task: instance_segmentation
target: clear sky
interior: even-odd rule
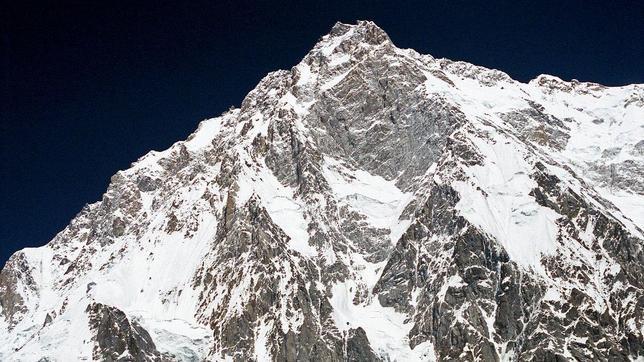
[[[199,1],[103,2],[92,1],[2,2],[0,131],[0,266],[16,249],[46,244],[86,204],[100,199],[112,174],[126,167],[149,150],[162,150],[179,140],[185,139],[202,119],[218,115],[232,105],[238,106],[246,93],[269,71],[292,68],[336,21],[352,23],[358,19],[373,20],[387,32],[395,44],[422,52],[502,70],[524,82],[542,73],[612,85],[644,82],[644,1],[390,1],[332,2]]]

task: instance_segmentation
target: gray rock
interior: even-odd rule
[[[95,344],[93,354],[94,360],[111,361],[134,361],[138,362],[149,361],[170,361],[170,358],[162,356],[158,351],[148,332],[144,329],[135,321],[130,321],[122,311],[116,308],[99,303],[92,303],[87,308],[86,312],[88,316],[90,327],[94,333],[94,338]]]

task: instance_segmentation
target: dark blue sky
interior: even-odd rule
[[[644,82],[644,1],[449,1],[428,1],[298,2],[236,1],[142,2],[37,2],[16,1],[2,5],[0,137],[0,266],[17,249],[45,244],[86,204],[100,199],[111,175],[152,149],[161,150],[191,133],[201,119],[218,115],[232,105],[239,105],[245,94],[270,70],[292,68],[336,21],[373,20],[388,32],[394,43],[436,56],[466,61],[502,70],[524,82],[542,73],[615,85]]]

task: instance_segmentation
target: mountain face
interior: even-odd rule
[[[47,246],[17,252],[0,273],[0,361],[58,361],[81,360],[126,361],[382,361],[431,361],[438,360],[491,361],[644,360],[644,85],[611,87],[542,75],[524,85],[503,72],[396,48],[385,32],[369,21],[354,25],[336,24],[297,66],[268,74],[237,108],[203,122],[189,138],[161,152],[151,152],[115,175],[101,201],[86,206]]]

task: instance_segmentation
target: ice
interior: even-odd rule
[[[146,315],[139,315],[135,317],[139,324],[150,333],[153,340],[158,351],[162,353],[166,352],[173,355],[176,360],[185,362],[199,360],[208,353],[209,346],[212,341],[211,331],[204,327],[180,319],[160,320],[154,319],[150,313],[143,313]]]

